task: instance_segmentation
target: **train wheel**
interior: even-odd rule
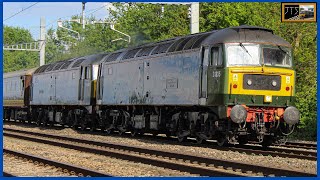
[[[37,120],[36,123],[37,126],[40,126],[41,122],[40,120]]]
[[[119,130],[118,129],[118,134],[121,135],[123,135],[124,132]]]
[[[263,148],[263,149],[267,149],[271,144],[272,146],[273,141],[271,137],[269,137],[265,136],[263,142],[261,144]]]
[[[186,136],[179,136],[177,137],[179,142],[185,142],[187,138]]]
[[[152,134],[154,138],[155,137],[159,134],[157,133],[154,133]]]
[[[132,130],[130,133],[132,137],[136,136],[137,135],[137,131],[136,130]]]
[[[144,135],[144,132],[139,132],[139,135],[142,136]]]
[[[241,136],[238,138],[238,142],[240,145],[244,145],[248,143],[248,138],[245,136]]]
[[[43,112],[44,111],[40,111],[38,114],[36,121],[36,125],[39,126],[41,125],[41,120]]]
[[[86,128],[85,124],[81,123],[81,131],[85,131],[86,129]]]
[[[43,127],[47,126],[47,121],[45,116],[42,121],[42,125]]]
[[[110,135],[111,134],[113,133],[113,129],[106,129],[106,134]]]
[[[171,133],[169,132],[167,132],[166,135],[167,138],[171,138]]]
[[[90,128],[91,133],[92,132],[96,129],[94,125],[93,124]]]
[[[196,143],[198,144],[202,144],[205,140],[204,139],[200,137],[196,137]]]
[[[50,127],[54,127],[54,122],[50,122],[49,125]]]
[[[218,135],[217,142],[218,146],[225,146],[229,143],[228,142],[226,135],[220,134],[222,135]]]

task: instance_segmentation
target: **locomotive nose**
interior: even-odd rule
[[[287,124],[292,125],[297,124],[300,118],[300,113],[298,109],[294,107],[290,106],[291,107],[286,108],[284,114],[284,119]]]
[[[235,106],[231,109],[231,113],[230,116],[232,121],[239,124],[240,123],[244,122],[245,121],[247,117],[247,113],[246,109],[242,106],[241,105],[237,105]]]

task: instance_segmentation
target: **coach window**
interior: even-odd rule
[[[211,58],[210,65],[213,66],[221,66],[222,64],[222,58],[221,54],[222,56],[221,48],[219,47],[212,47],[211,50]]]

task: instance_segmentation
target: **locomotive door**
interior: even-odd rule
[[[102,71],[102,63],[100,63],[98,69],[97,83],[96,92],[96,97],[98,101],[101,101],[102,99],[103,85],[104,77]]]
[[[209,48],[207,47],[203,47],[201,51],[201,57],[200,74],[200,79],[199,96],[199,104],[202,105],[206,105],[207,97],[207,75],[209,59]]]
[[[139,70],[138,89],[138,94],[137,94],[139,99],[142,99],[143,98],[145,94],[144,93],[144,62],[140,62],[142,63],[139,63],[139,68],[138,66]]]
[[[223,96],[219,96],[219,94],[223,94],[223,87],[224,83],[220,83],[222,82],[223,74],[223,69],[222,54],[222,50],[221,46],[214,46],[210,48],[209,64],[208,71],[208,94],[211,94],[207,100],[211,103],[218,104],[222,103],[222,99],[220,98]]]
[[[149,60],[144,62],[144,66],[143,75],[144,75],[143,84],[144,91],[143,92],[144,97],[146,97],[146,102],[144,103],[148,103],[148,99],[150,99],[149,96],[150,98],[150,93],[152,89],[153,88],[151,79],[150,74],[150,70],[149,72],[150,66],[150,62],[148,62]]]
[[[52,74],[50,76],[50,86],[49,95],[50,93],[49,101],[51,104],[55,104],[56,96],[56,75]]]
[[[91,80],[92,74],[91,76],[92,70],[91,72],[92,67],[90,66],[81,66],[80,70],[81,74],[79,82],[79,91],[78,98],[81,104],[85,105],[86,104],[90,104],[91,96]]]

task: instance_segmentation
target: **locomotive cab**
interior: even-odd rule
[[[215,114],[219,117],[218,126],[218,133],[223,134],[224,141],[246,143],[248,140],[257,141],[267,146],[274,142],[279,140],[293,132],[295,126],[299,121],[300,115],[298,110],[294,107],[295,95],[295,73],[292,62],[293,56],[291,45],[281,38],[273,34],[272,30],[257,27],[245,26],[240,26],[223,30],[212,35],[211,42],[206,42],[203,50],[201,90],[200,93],[200,104],[205,104],[211,107]]]

